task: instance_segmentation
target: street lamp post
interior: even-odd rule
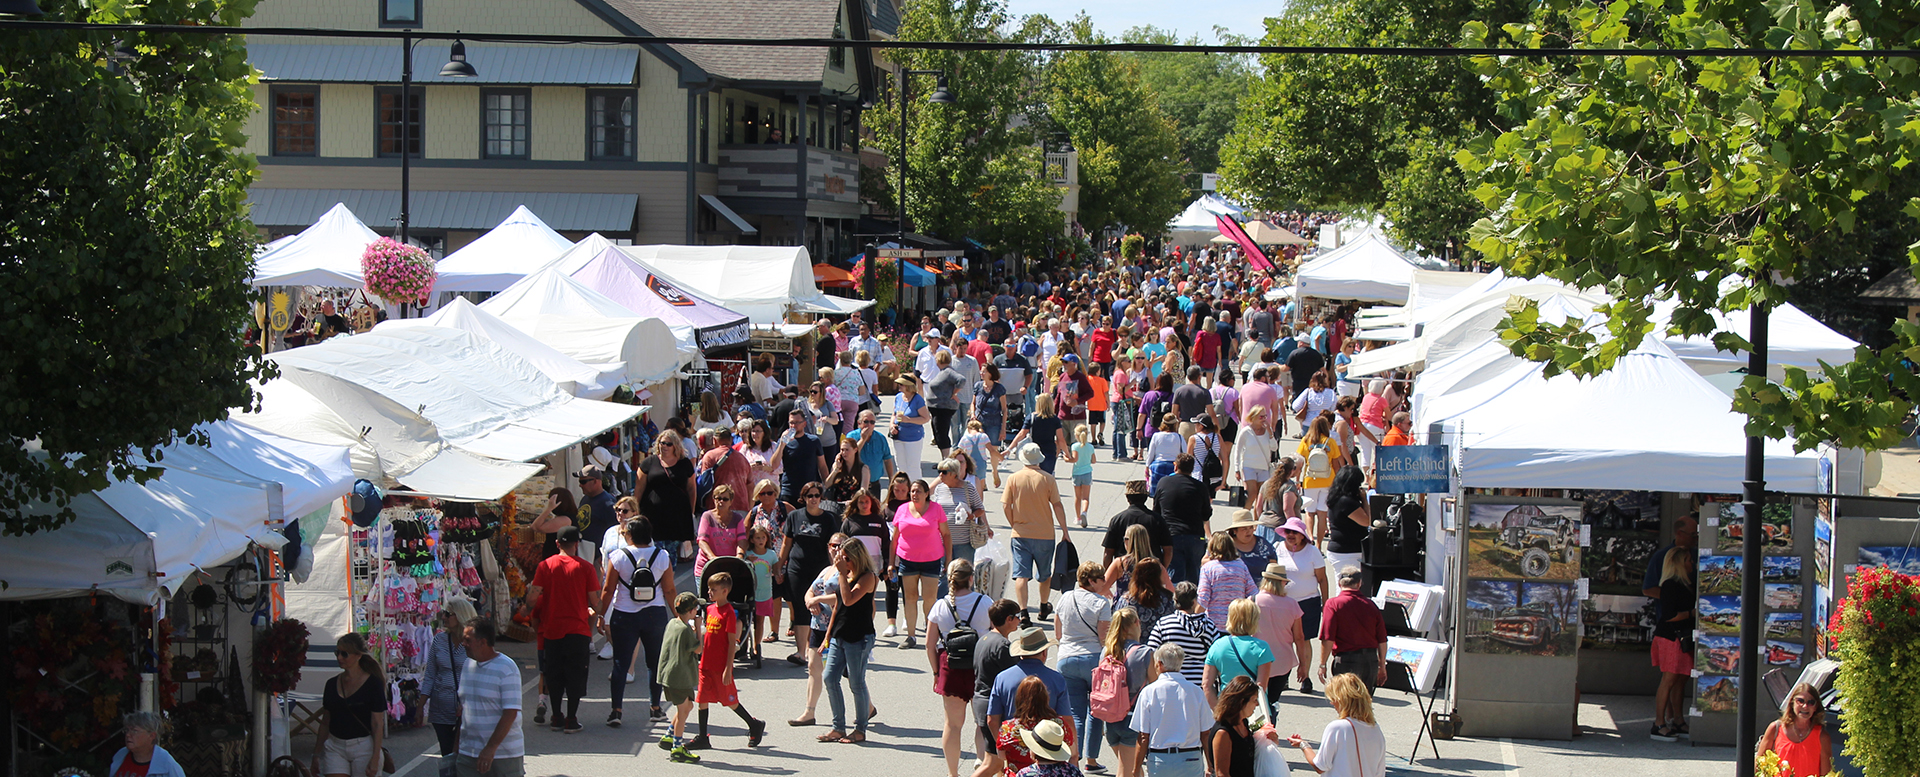
[[[413,79],[412,56],[415,43],[410,35],[403,35],[403,63],[400,118],[401,194],[402,198],[399,219],[399,236],[401,244],[406,244],[410,237],[410,166],[412,133],[411,108],[411,88]],[[462,78],[477,77],[477,71],[467,60],[464,43],[456,39],[451,47],[449,60],[440,70],[441,77]]]
[[[899,128],[898,223],[897,238],[899,247],[906,248],[907,220],[906,210],[908,158],[907,147],[908,107],[908,89],[912,75],[936,75],[936,90],[927,97],[929,104],[954,104],[957,100],[949,88],[946,71],[940,69],[914,70],[902,69],[900,73],[898,83]],[[898,278],[898,283],[904,286],[905,276],[903,263]],[[896,289],[896,305],[901,298],[902,289]]]

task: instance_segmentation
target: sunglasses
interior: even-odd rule
[[[842,543],[838,542],[830,542],[828,545],[829,550],[841,547]]]
[[[731,497],[715,497],[714,500],[717,503],[726,503],[731,501]]]

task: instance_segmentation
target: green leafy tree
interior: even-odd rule
[[[1180,53],[1126,53],[1118,56],[1136,65],[1147,90],[1155,95],[1161,111],[1174,121],[1179,135],[1181,152],[1188,173],[1210,173],[1218,171],[1221,145],[1234,126],[1240,106],[1252,81],[1253,59],[1245,55],[1184,52]],[[1121,34],[1121,42],[1169,45],[1178,44],[1199,45],[1202,39],[1197,34],[1182,40],[1175,31],[1151,26],[1134,27]],[[1218,26],[1213,31],[1215,40],[1224,45],[1243,45],[1253,41],[1230,33]]]
[[[1046,67],[1047,98],[1050,122],[1065,132],[1079,152],[1079,221],[1088,231],[1097,233],[1107,227],[1159,227],[1178,215],[1186,203],[1188,191],[1182,180],[1184,168],[1179,159],[1180,139],[1173,122],[1160,110],[1156,96],[1143,81],[1137,65],[1114,53],[1075,51],[1056,56]],[[1076,43],[1106,43],[1107,39],[1093,31],[1090,19],[1083,14],[1060,30],[1064,40]]]
[[[246,217],[245,191],[254,174],[253,158],[240,152],[253,75],[240,37],[12,30],[0,54],[0,202],[8,203],[0,223],[0,358],[0,521],[9,535],[50,529],[72,520],[71,497],[106,486],[110,478],[152,477],[159,448],[253,400],[246,383],[262,371],[240,342],[254,296],[247,283],[256,236]],[[43,0],[47,20],[236,26],[251,13],[255,0]],[[131,48],[132,56],[115,56],[122,44]]]
[[[908,95],[915,100],[908,112],[907,183],[909,221],[917,230],[954,239],[972,237],[997,250],[1038,253],[1051,236],[1061,234],[1064,224],[1059,191],[1041,178],[1043,158],[1030,125],[1016,119],[1037,111],[1037,60],[1031,53],[1014,51],[944,51],[900,50],[891,54],[907,69],[944,69],[958,101],[953,105],[930,104],[921,99],[931,92],[930,77],[920,76]],[[999,0],[913,0],[904,6],[899,39],[914,41],[1025,41],[1030,31],[1016,25]],[[890,98],[867,115],[879,146],[886,150],[892,165],[900,159],[898,102]]]
[[[1477,58],[1472,66],[1494,88],[1509,130],[1476,138],[1458,157],[1492,215],[1473,227],[1473,245],[1510,272],[1607,289],[1604,325],[1542,323],[1531,305],[1516,309],[1502,325],[1514,353],[1547,363],[1547,371],[1589,375],[1605,370],[1659,325],[1650,317],[1652,301],[1670,298],[1678,307],[1664,325],[1669,333],[1710,335],[1725,350],[1749,349],[1737,332],[1718,331],[1710,310],[1739,314],[1760,301],[1774,306],[1789,298],[1784,279],[1825,277],[1836,269],[1820,250],[1831,235],[1857,232],[1861,204],[1890,191],[1894,175],[1914,161],[1920,83],[1915,62],[1905,58],[1665,58],[1631,56],[1551,61],[1526,58]],[[1624,0],[1603,6],[1569,0],[1549,0],[1538,21],[1494,31],[1479,23],[1467,24],[1464,45],[1570,46],[1588,48],[1683,48],[1908,49],[1920,38],[1913,11],[1800,0],[1695,3],[1678,0]],[[1793,439],[1800,450],[1831,440],[1848,447],[1883,448],[1903,440],[1899,425],[1920,395],[1920,380],[1900,360],[1920,357],[1914,326],[1897,321],[1898,344],[1881,352],[1861,347],[1848,365],[1829,366],[1819,379],[1788,367],[1782,385],[1749,375],[1733,402],[1752,434]],[[1907,201],[1906,213],[1920,216],[1920,202]]]
[[[1448,58],[1269,55],[1262,58],[1264,73],[1252,83],[1235,127],[1222,148],[1221,170],[1229,193],[1257,205],[1276,208],[1300,205],[1380,212],[1390,219],[1400,240],[1435,254],[1465,240],[1469,227],[1485,211],[1471,197],[1452,157],[1464,140],[1487,129],[1495,118],[1491,92],[1462,60]],[[1525,18],[1525,4],[1516,0],[1319,0],[1289,4],[1286,15],[1268,20],[1265,44],[1291,46],[1447,46],[1457,40],[1462,24],[1470,20],[1500,22]]]

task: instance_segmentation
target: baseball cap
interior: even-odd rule
[[[599,464],[587,464],[581,468],[581,470],[575,474],[576,480],[599,480],[604,478],[604,470]]]

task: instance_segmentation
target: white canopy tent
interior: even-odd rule
[[[276,241],[255,257],[254,286],[317,286],[339,288],[358,288],[365,285],[360,263],[366,245],[380,237],[360,220],[342,203],[337,203],[308,228],[292,238]]]
[[[1518,283],[1463,300],[1464,295],[1447,300],[1446,305],[1454,310],[1446,318],[1424,324],[1420,336],[1388,346],[1356,353],[1348,369],[1351,376],[1370,375],[1426,362],[1435,363],[1454,353],[1496,338],[1495,328],[1505,315],[1505,304],[1516,295],[1542,302],[1542,314],[1546,321],[1562,320],[1566,317],[1584,318],[1602,298],[1569,289],[1556,283]]]
[[[289,380],[277,379],[253,385],[261,400],[260,413],[235,413],[233,419],[288,438],[349,448],[354,476],[382,485],[402,484],[409,490],[437,497],[466,501],[485,501],[499,498],[539,471],[540,465],[482,457],[446,443],[432,423],[384,396],[372,392],[338,393],[329,405]]]
[[[586,364],[626,363],[628,384],[645,386],[673,377],[682,366],[698,356],[689,330],[684,341],[663,320],[644,318],[574,279],[557,262],[538,271],[477,306],[561,352]],[[587,245],[595,236],[588,236],[576,248]]]
[[[872,306],[872,302],[826,296],[815,283],[809,251],[804,246],[712,246],[644,245],[619,247],[644,268],[726,308],[744,314],[756,326],[787,324],[789,312],[846,313]]]
[[[241,555],[250,543],[276,549],[284,544],[277,522],[310,512],[349,492],[353,478],[346,448],[299,442],[226,421],[199,426],[211,440],[205,449],[180,443],[168,446],[159,464],[165,472],[145,485],[116,480],[102,490],[76,496],[71,503],[77,520],[57,529],[9,539],[0,545],[1,600],[39,599],[83,595],[96,590],[134,604],[154,605],[178,590],[196,569],[213,569]],[[52,509],[43,503],[27,509]]]
[[[392,328],[425,326],[444,327],[463,330],[502,347],[527,360],[569,394],[590,399],[606,399],[623,382],[626,371],[625,363],[589,365],[565,354],[463,298],[457,298],[433,315],[423,319],[393,319],[379,325],[375,331]]]
[[[1826,326],[1788,302],[1770,310],[1768,321],[1768,358],[1776,380],[1782,377],[1779,367],[1794,366],[1816,373],[1821,372],[1820,362],[1836,365],[1852,362],[1858,343]],[[1685,337],[1667,336],[1664,343],[1698,372],[1708,375],[1747,368],[1748,355],[1717,350],[1708,336],[1695,335]],[[1715,310],[1710,313],[1718,330],[1733,332],[1743,338],[1749,338],[1750,316],[1744,312],[1730,314]],[[1657,326],[1664,328],[1677,304],[1668,301],[1656,304],[1653,319]]]
[[[1243,209],[1214,192],[1207,192],[1191,203],[1183,212],[1167,224],[1168,240],[1175,245],[1202,245],[1221,235],[1216,218],[1217,215],[1228,215],[1238,218],[1243,214]]]
[[[528,462],[581,441],[645,411],[644,406],[622,405],[572,397],[525,359],[462,330],[421,326],[376,331],[273,354],[283,376],[327,404],[365,401],[356,395],[379,394],[433,422],[445,439],[473,453],[500,459]]]
[[[1300,266],[1295,279],[1301,296],[1348,300],[1379,301],[1401,304],[1407,303],[1414,273],[1419,267],[1377,230],[1368,231],[1339,247]]]
[[[526,206],[522,205],[497,226],[465,246],[441,259],[437,264],[436,292],[498,292],[559,257],[575,244],[552,229]]]

